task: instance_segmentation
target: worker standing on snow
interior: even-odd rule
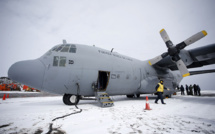
[[[200,92],[201,90],[198,84],[197,86],[197,90],[198,94],[197,95],[201,96],[201,93]]]
[[[188,95],[193,95],[193,86],[191,85],[190,84],[189,89],[190,94]]]
[[[163,93],[164,89],[170,90],[166,88],[163,84],[163,80],[160,80],[160,81],[155,88],[157,92],[155,93],[157,93],[157,97],[155,101],[156,104],[159,104],[157,103],[160,98],[162,103],[162,104],[167,104],[165,103],[164,103],[163,98]]]
[[[182,84],[180,88],[181,92],[181,95],[185,95],[184,92],[184,88]]]
[[[186,83],[186,94],[189,95],[188,89],[188,85]]]
[[[198,91],[197,86],[196,84],[193,85],[194,90],[194,94],[196,97],[197,94],[197,89]]]

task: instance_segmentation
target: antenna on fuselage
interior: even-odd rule
[[[114,48],[112,48],[111,51],[112,52]]]
[[[63,44],[67,44],[66,40],[63,40]]]

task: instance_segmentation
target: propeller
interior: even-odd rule
[[[180,43],[175,46],[170,39],[167,33],[163,28],[160,32],[160,34],[166,45],[168,49],[168,51],[148,61],[150,65],[154,65],[155,64],[164,58],[169,55],[176,64],[183,77],[189,76],[190,75],[189,71],[188,71],[186,66],[179,56],[180,50],[184,49],[187,46],[199,40],[207,35],[207,32],[203,30],[204,31],[199,32],[187,39]]]

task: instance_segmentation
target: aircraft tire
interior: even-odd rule
[[[170,94],[168,94],[167,97],[170,98],[173,96]]]
[[[79,96],[70,94],[64,94],[63,99],[64,104],[69,105],[77,105],[80,99]]]
[[[163,97],[164,98],[168,97],[169,98],[173,97],[170,95],[172,94],[164,94]]]
[[[67,94],[64,94],[63,99],[64,104],[67,105],[67,100],[66,102]]]
[[[133,98],[135,96],[133,95],[126,95],[128,99],[129,98]]]

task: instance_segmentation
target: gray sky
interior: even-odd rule
[[[186,48],[187,49],[203,46],[208,44],[215,43],[215,13],[215,0],[164,0],[160,1],[156,0],[80,0],[7,0],[0,0],[0,55],[1,59],[0,70],[0,76],[7,76],[8,68],[14,63],[21,60],[35,59],[39,57],[55,45],[62,43],[62,39],[66,39],[70,43],[74,43],[90,45],[95,45],[102,48],[110,50],[112,48],[119,53],[142,60],[147,60],[167,51],[165,44],[161,38],[159,32],[164,27],[174,44],[179,43],[201,30],[205,30],[209,33],[206,37]],[[197,83],[204,89],[214,89],[213,83],[215,78],[215,74],[210,74],[187,77],[182,81],[182,85],[186,83],[191,84]],[[200,69],[214,69],[215,65],[208,66]]]

